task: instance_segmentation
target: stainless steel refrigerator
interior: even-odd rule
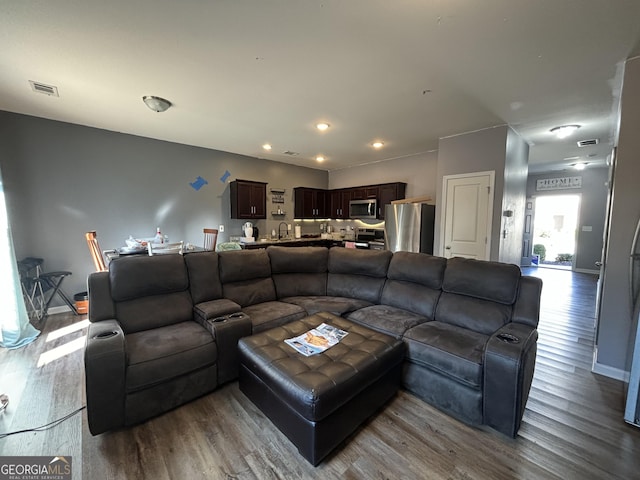
[[[416,252],[433,254],[434,236],[435,206],[421,203],[401,203],[397,204],[390,204],[385,206],[385,237],[386,249],[393,252],[400,251]]]

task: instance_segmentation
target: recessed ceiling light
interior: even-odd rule
[[[564,125],[562,126],[558,126],[551,129],[550,132],[556,135],[560,139],[566,138],[576,131],[576,130],[580,128],[580,125]]]
[[[580,163],[572,164],[572,166],[577,170],[584,170],[588,164],[588,162],[582,162],[584,163]]]
[[[325,159],[325,157],[321,155],[318,155],[315,157],[316,161],[321,162],[323,162]]]
[[[380,141],[376,141],[372,143],[372,146],[377,149],[379,149],[383,147],[384,145],[384,143]]]
[[[262,148],[267,151],[272,149],[272,146],[270,144],[266,143],[267,144],[262,145]]]
[[[327,123],[318,123],[316,126],[317,129],[321,131],[326,131],[329,127],[330,125]]]

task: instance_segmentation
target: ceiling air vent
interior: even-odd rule
[[[33,91],[35,92],[57,97],[59,96],[57,87],[33,81],[29,81]]]
[[[299,154],[299,152],[297,152],[286,150],[288,151],[284,151],[283,154],[291,156],[298,156]]]
[[[599,139],[588,139],[590,140],[586,140],[578,141],[577,143],[578,147],[583,147],[596,145],[599,143]]]

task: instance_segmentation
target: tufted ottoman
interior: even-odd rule
[[[400,384],[401,367],[405,351],[402,341],[359,325],[329,313],[323,312],[261,333],[240,339],[238,344],[240,355],[239,388],[294,444],[302,456],[315,466],[361,424],[397,392]],[[304,333],[324,322],[349,332],[338,344],[317,355],[304,357],[283,341]]]

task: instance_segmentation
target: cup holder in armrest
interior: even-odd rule
[[[237,312],[237,313],[230,314],[229,317],[230,318],[232,319],[244,317],[245,315],[245,314],[241,312]]]
[[[515,344],[519,343],[520,341],[519,337],[516,336],[511,334],[505,333],[501,333],[497,335],[497,338],[501,341],[508,343]]]
[[[218,323],[223,322],[227,320],[227,317],[223,316],[219,316],[209,320],[209,322],[216,323]]]
[[[105,339],[110,338],[119,334],[118,333],[117,331],[105,331],[98,334],[93,337],[95,339]]]

